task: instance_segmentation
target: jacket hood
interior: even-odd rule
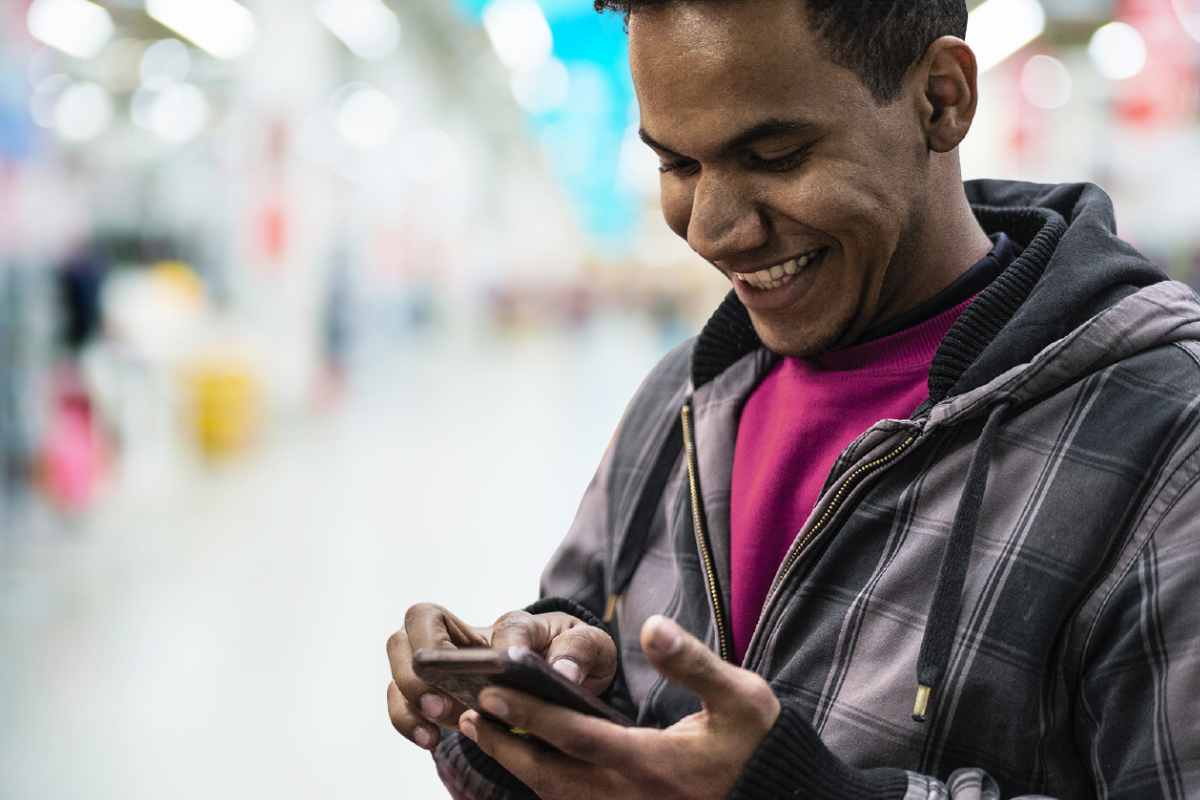
[[[966,310],[944,338],[930,369],[930,398],[934,403],[981,388],[1018,366],[1030,363],[1040,352],[1140,290],[1168,280],[1162,272],[1118,236],[1111,201],[1103,190],[1090,183],[1051,185],[983,179],[965,183],[966,194],[983,229],[990,234],[1003,231],[1022,250],[1019,256]],[[697,339],[693,357],[693,384],[699,388],[737,360],[762,346],[750,322],[749,314],[732,291]]]
[[[931,368],[931,397],[937,400],[981,386],[1016,365],[1026,363],[1051,343],[1058,341],[1096,315],[1146,286],[1166,281],[1168,277],[1118,236],[1111,200],[1101,188],[1089,183],[1056,185],[986,180],[965,183],[967,196],[980,223],[989,234],[1002,230],[1025,248],[1020,257],[978,299],[950,331]]]

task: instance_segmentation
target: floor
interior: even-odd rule
[[[8,531],[0,548],[0,800],[188,800],[192,798],[444,798],[428,756],[400,738],[387,722],[385,641],[414,601],[438,601],[472,622],[484,623],[535,598],[537,575],[564,531],[630,394],[671,343],[650,326],[612,319],[569,334],[468,334],[405,345],[360,371],[343,403],[325,416],[278,422],[253,453],[221,465],[183,464],[146,488],[114,482],[94,511],[82,519],[51,521],[50,531]]]

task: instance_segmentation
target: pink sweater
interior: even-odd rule
[[[731,612],[734,642],[739,662],[743,659],[775,574],[811,511],[840,452],[871,426],[882,419],[906,419],[928,396],[928,374],[937,346],[972,300],[968,300],[926,321],[885,337],[809,359],[786,358],[772,370],[747,401],[740,420],[733,467],[731,510]]]

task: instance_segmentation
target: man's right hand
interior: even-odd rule
[[[388,638],[387,649],[393,679],[387,690],[389,713],[395,730],[424,749],[434,749],[440,740],[439,725],[456,729],[465,707],[447,693],[417,677],[412,668],[412,654],[423,648],[452,648],[524,646],[544,657],[556,670],[597,696],[608,688],[615,675],[617,664],[616,646],[607,633],[568,614],[557,612],[534,615],[521,611],[508,612],[487,628],[468,626],[444,608],[431,604],[418,604],[408,610],[403,628]]]

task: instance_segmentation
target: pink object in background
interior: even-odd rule
[[[73,376],[63,375],[56,381],[55,400],[49,423],[47,436],[42,455],[42,481],[47,495],[57,507],[72,512],[86,510],[93,497],[95,485],[101,471],[101,458],[97,441],[91,403],[84,390]]]

